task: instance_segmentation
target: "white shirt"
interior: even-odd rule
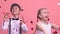
[[[50,23],[46,24],[41,22],[38,22],[37,25],[41,25],[45,30],[47,33],[47,34],[51,34],[51,24]],[[37,30],[38,34],[43,34],[43,32],[39,30]]]
[[[12,20],[11,18],[11,34],[19,34],[20,30],[20,20]],[[3,21],[2,29],[4,30],[9,29],[9,20],[4,22]],[[27,26],[25,26],[27,25],[23,23],[21,26],[22,30],[22,32],[27,32],[28,30]]]

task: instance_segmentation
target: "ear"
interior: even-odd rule
[[[43,18],[41,17],[43,16],[39,15],[40,18]]]

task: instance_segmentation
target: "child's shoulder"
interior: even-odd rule
[[[40,25],[41,23],[41,21],[39,21],[38,20],[37,25]]]

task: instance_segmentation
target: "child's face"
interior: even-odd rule
[[[42,9],[44,10],[41,10],[40,18],[44,20],[48,21],[49,17],[48,19],[49,16],[48,15],[49,13],[47,9]]]
[[[15,16],[19,16],[20,12],[19,7],[18,6],[14,6],[12,10],[12,14]]]

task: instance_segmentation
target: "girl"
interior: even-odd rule
[[[49,13],[47,8],[41,8],[40,10],[39,8],[37,15],[37,19],[36,30],[38,33],[39,34],[51,34],[51,28],[53,28],[57,30],[60,30],[60,27],[54,24],[49,22],[49,14],[48,16]]]

